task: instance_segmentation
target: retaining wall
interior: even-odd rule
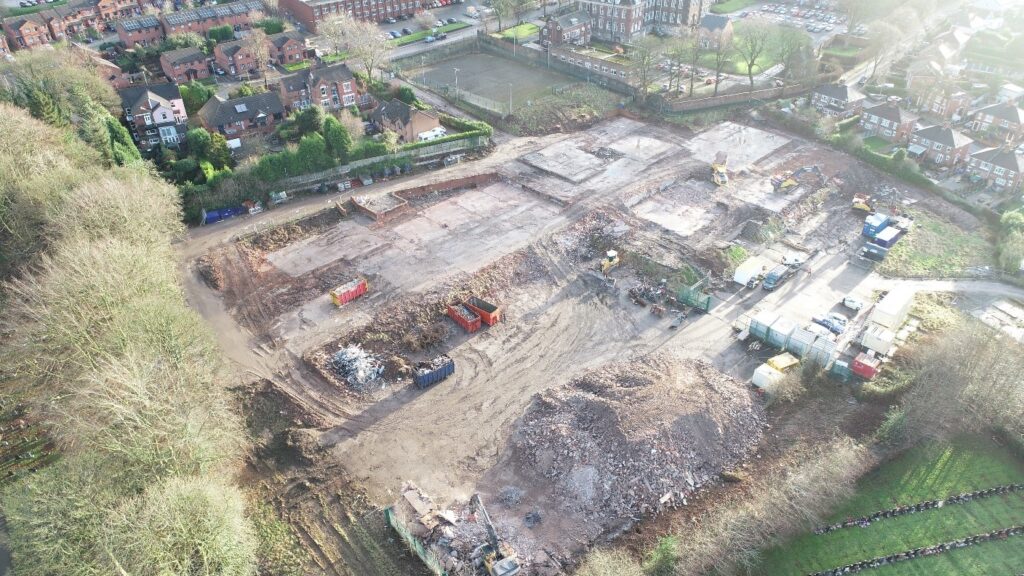
[[[432,183],[416,187],[395,191],[387,194],[394,203],[382,210],[375,209],[366,202],[360,202],[359,198],[354,196],[351,201],[355,209],[378,222],[386,222],[392,220],[411,209],[408,200],[437,192],[442,192],[466,188],[474,188],[497,181],[500,177],[495,173],[484,173]]]

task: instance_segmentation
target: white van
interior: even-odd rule
[[[431,130],[423,132],[418,135],[418,140],[421,142],[426,142],[435,140],[446,136],[446,130],[443,126],[439,126]]]

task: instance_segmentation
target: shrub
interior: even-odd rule
[[[326,143],[328,152],[335,158],[342,162],[346,162],[351,151],[352,145],[352,140],[348,132],[336,118],[332,116],[328,116],[325,120],[323,126],[323,136]]]
[[[268,35],[278,34],[284,31],[284,22],[279,18],[272,17],[270,18],[266,18],[254,24],[254,26],[262,29]]]
[[[232,25],[224,25],[211,28],[208,31],[208,38],[215,43],[219,43],[234,40],[234,31]]]
[[[194,115],[214,94],[214,89],[194,80],[186,84],[180,85],[179,88],[188,115]]]

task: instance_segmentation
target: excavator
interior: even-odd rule
[[[812,165],[808,166],[804,166],[792,172],[773,175],[771,181],[774,191],[786,193],[791,189],[801,184],[801,177],[805,174],[815,174],[820,180],[824,180],[823,174],[817,165]]]
[[[503,547],[479,494],[474,494],[471,500],[472,506],[479,511],[484,523],[487,534],[487,543],[480,545],[473,553],[473,557],[481,557],[487,576],[516,576],[522,571],[514,552],[507,545]]]
[[[728,153],[724,151],[717,152],[714,160],[711,165],[712,180],[716,185],[721,186],[727,185],[729,181],[727,167]]]
[[[620,258],[616,250],[609,250],[606,254],[605,258],[600,261],[600,270],[606,277],[611,270],[620,264]]]

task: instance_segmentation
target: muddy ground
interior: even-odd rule
[[[498,147],[491,158],[381,186],[380,193],[497,170],[501,179],[479,188],[425,199],[398,219],[381,224],[361,215],[333,216],[328,212],[278,231],[270,226],[260,239],[207,235],[192,244],[202,255],[188,289],[191,302],[216,329],[227,356],[239,366],[240,381],[257,380],[298,414],[288,429],[306,429],[291,436],[283,429],[271,435],[293,441],[287,448],[312,455],[286,469],[260,468],[258,474],[268,476],[280,510],[313,553],[311,574],[341,566],[349,555],[372,563],[378,552],[347,550],[350,539],[333,525],[393,503],[405,481],[414,481],[442,507],[462,508],[475,491],[496,498],[495,466],[506,456],[515,423],[537,397],[584,372],[633,355],[654,352],[680,359],[702,359],[732,378],[739,389],[769,351],[752,351],[734,338],[733,323],[759,306],[776,308],[804,322],[850,294],[866,299],[886,281],[847,262],[858,241],[861,217],[848,210],[852,194],[889,180],[850,157],[782,133],[727,122],[697,135],[619,118],[577,134],[513,140]],[[781,457],[787,440],[820,437],[833,429],[872,421],[844,398],[828,397],[819,408],[779,414],[751,466]],[[691,314],[677,330],[669,327],[675,314],[659,316],[633,302],[628,290],[642,283],[656,286],[664,272],[672,281],[710,273],[703,287],[715,297],[711,314]],[[779,262],[784,254],[798,249],[811,259],[803,272],[776,292],[750,291],[730,283],[721,255],[732,244]],[[356,344],[381,357],[389,366],[374,393],[351,389],[324,360],[341,345]],[[443,315],[444,305],[471,292],[503,306],[505,321],[469,335]],[[427,390],[415,390],[405,367],[443,351],[456,361],[455,375]],[[735,150],[732,183],[719,189],[708,182],[707,156],[719,148]],[[370,280],[370,292],[340,309],[332,305],[326,291],[357,274]],[[772,191],[770,176],[816,163],[825,177],[802,179],[799,187],[783,195]],[[968,216],[922,192],[901,187],[900,195],[966,226],[978,226]],[[591,543],[562,532],[550,535],[553,555],[568,558]],[[623,263],[605,279],[594,268],[608,247],[621,251]],[[418,337],[440,324],[444,334],[423,346]],[[534,478],[521,488],[544,493],[544,481]],[[514,518],[498,508],[496,521],[508,525]]]

